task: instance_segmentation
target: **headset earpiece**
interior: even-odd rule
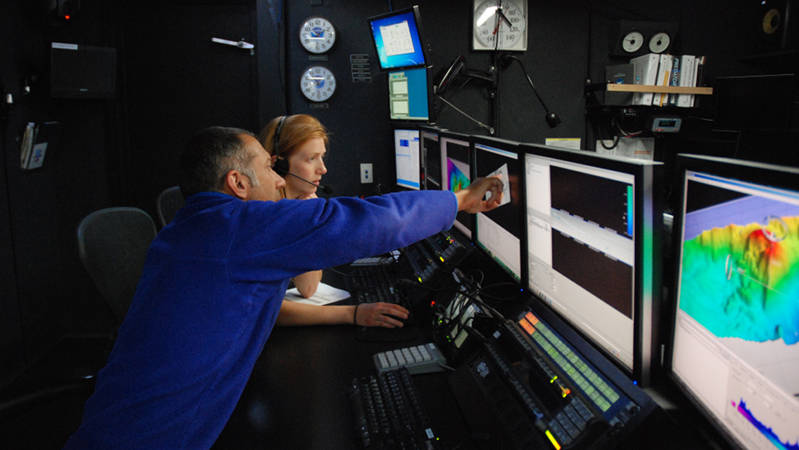
[[[285,177],[289,171],[289,164],[287,160],[280,155],[279,144],[280,134],[287,118],[284,114],[280,118],[275,130],[273,141],[273,146],[272,151],[276,158],[273,167],[276,173],[282,177]]]
[[[284,177],[288,174],[289,170],[289,165],[288,160],[279,156],[273,164],[273,169],[276,173],[282,177]]]

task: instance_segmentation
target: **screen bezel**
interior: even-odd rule
[[[423,36],[423,31],[421,21],[420,10],[418,5],[414,5],[410,7],[385,13],[370,17],[366,20],[369,28],[369,35],[372,42],[372,47],[377,58],[379,69],[384,72],[393,71],[398,71],[403,69],[425,67],[429,59],[428,55],[425,48],[425,40]],[[384,67],[380,59],[380,55],[372,26],[372,23],[378,20],[409,13],[411,11],[414,19],[422,54],[423,62],[419,64],[398,66]]]
[[[685,214],[683,210],[687,172],[697,172],[708,173],[721,177],[782,189],[799,191],[799,168],[777,166],[758,162],[692,154],[678,154],[676,158],[677,199],[681,202],[674,212],[674,223],[672,245],[673,263],[671,267],[672,283],[671,305],[668,312],[669,328],[665,344],[664,369],[669,380],[680,389],[682,394],[702,415],[713,427],[723,439],[732,445],[741,446],[744,444],[739,442],[692,391],[673,370],[674,354],[674,344],[678,303],[678,284],[680,276],[682,253],[682,242]]]
[[[391,100],[390,87],[387,87],[387,102],[389,113],[389,120],[396,123],[408,122],[411,123],[425,123],[430,121],[431,113],[431,98],[432,94],[431,85],[429,81],[429,70],[425,67],[417,66],[415,67],[410,67],[399,69],[392,69],[388,71],[388,76],[396,72],[404,72],[410,70],[423,70],[425,75],[425,93],[426,97],[425,100],[427,107],[427,117],[423,118],[415,118],[411,117],[403,118],[391,118]]]
[[[399,126],[393,128],[392,137],[392,141],[394,145],[394,161],[395,183],[396,187],[409,190],[419,190],[423,189],[425,179],[421,179],[424,174],[422,159],[422,135],[421,131],[416,128],[410,127],[403,127]],[[398,172],[398,168],[396,162],[396,133],[399,131],[405,131],[418,133],[417,134],[419,148],[417,157],[419,158],[418,177],[419,175],[419,187],[414,187],[405,185],[399,183]]]
[[[440,156],[440,134],[447,129],[431,125],[420,124],[417,127],[420,133],[420,142],[421,164],[424,175],[424,190],[440,190],[440,188],[434,188],[428,184],[427,180],[428,180],[427,174],[429,170],[427,166],[427,149],[423,146],[424,133],[434,134],[437,138],[437,144]],[[439,158],[439,165],[440,163],[440,157]]]
[[[647,386],[651,383],[653,355],[658,343],[657,334],[657,324],[654,317],[660,302],[661,258],[657,255],[661,239],[662,219],[662,204],[655,187],[659,184],[663,164],[659,162],[598,154],[594,152],[572,150],[537,144],[522,143],[519,147],[522,153],[563,160],[634,175],[635,219],[634,228],[636,237],[633,300],[633,364],[631,368],[609,353],[592,338],[575,325],[575,329],[589,341],[595,344],[599,350],[642,386]],[[525,267],[525,280],[530,280],[529,267]],[[569,318],[562,316],[567,322],[572,323]],[[530,237],[526,237],[529,246]]]
[[[444,163],[444,154],[443,139],[455,140],[465,143],[468,148],[469,168],[470,184],[474,179],[474,148],[472,144],[472,136],[467,134],[446,130],[442,130],[439,134],[439,146],[442,164],[441,170],[442,190],[450,190],[444,188],[446,176],[446,166]],[[473,214],[465,214],[465,219],[466,223],[461,223],[457,217],[453,226],[461,232],[470,241],[474,241],[475,218]]]
[[[524,153],[519,149],[520,142],[485,136],[472,135],[471,139],[472,145],[472,169],[473,177],[477,177],[477,157],[478,151],[476,146],[479,144],[504,150],[515,153],[518,159],[517,160],[520,177],[519,184],[520,207],[521,211],[517,218],[521,236],[519,236],[520,246],[520,263],[519,284],[526,290],[528,285],[527,272],[527,244],[526,221],[526,177],[524,167]],[[479,236],[479,229],[475,218],[473,239],[475,243],[487,256],[491,257],[486,248],[480,243]],[[502,269],[507,271],[510,277],[514,276],[504,266],[504,264],[498,264]]]

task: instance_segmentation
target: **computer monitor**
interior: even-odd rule
[[[453,192],[457,192],[464,188],[468,187],[472,179],[472,150],[468,135],[447,131],[442,131],[439,136],[441,159],[441,168],[442,190],[449,190]],[[474,227],[474,216],[463,212],[459,212],[454,223],[455,228],[462,232],[467,238],[471,240]]]
[[[380,70],[391,70],[414,67],[420,67],[426,64],[425,54],[421,36],[421,23],[418,5],[413,7],[375,16],[368,19],[371,30],[372,39],[378,58]]]
[[[394,141],[396,172],[396,183],[398,186],[410,189],[419,190],[421,185],[420,144],[419,131],[415,129],[394,129]]]
[[[390,120],[404,120],[425,121],[429,120],[429,113],[427,71],[425,67],[389,72],[388,77]]]
[[[528,288],[631,375],[633,380],[644,385],[650,382],[654,312],[659,288],[659,254],[655,239],[656,226],[662,223],[654,197],[655,178],[660,176],[661,163],[628,158],[604,156],[592,152],[568,150],[524,143],[525,166],[528,272]]]
[[[475,242],[517,281],[521,281],[522,273],[522,245],[524,234],[524,216],[525,204],[523,200],[524,191],[522,163],[523,159],[518,152],[518,143],[494,138],[473,136],[475,174],[477,178],[498,175],[504,184],[503,197],[500,206],[493,210],[475,215]]]
[[[796,448],[799,440],[799,262],[799,169],[708,156],[678,155],[677,164],[681,188],[681,207],[675,218],[676,261],[673,333],[667,363],[671,377],[728,440],[743,448]]]
[[[432,126],[422,125],[418,127],[420,134],[420,146],[422,157],[422,168],[424,175],[423,180],[425,189],[442,190],[441,177],[441,156],[439,138],[439,134],[443,129]]]

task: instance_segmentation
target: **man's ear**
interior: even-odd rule
[[[232,169],[225,174],[225,190],[230,194],[242,200],[246,200],[249,196],[250,182],[249,178],[238,170]]]

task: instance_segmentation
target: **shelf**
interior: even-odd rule
[[[609,92],[663,93],[682,94],[713,95],[713,87],[687,87],[665,86],[643,85],[621,84],[608,83],[605,89]]]

